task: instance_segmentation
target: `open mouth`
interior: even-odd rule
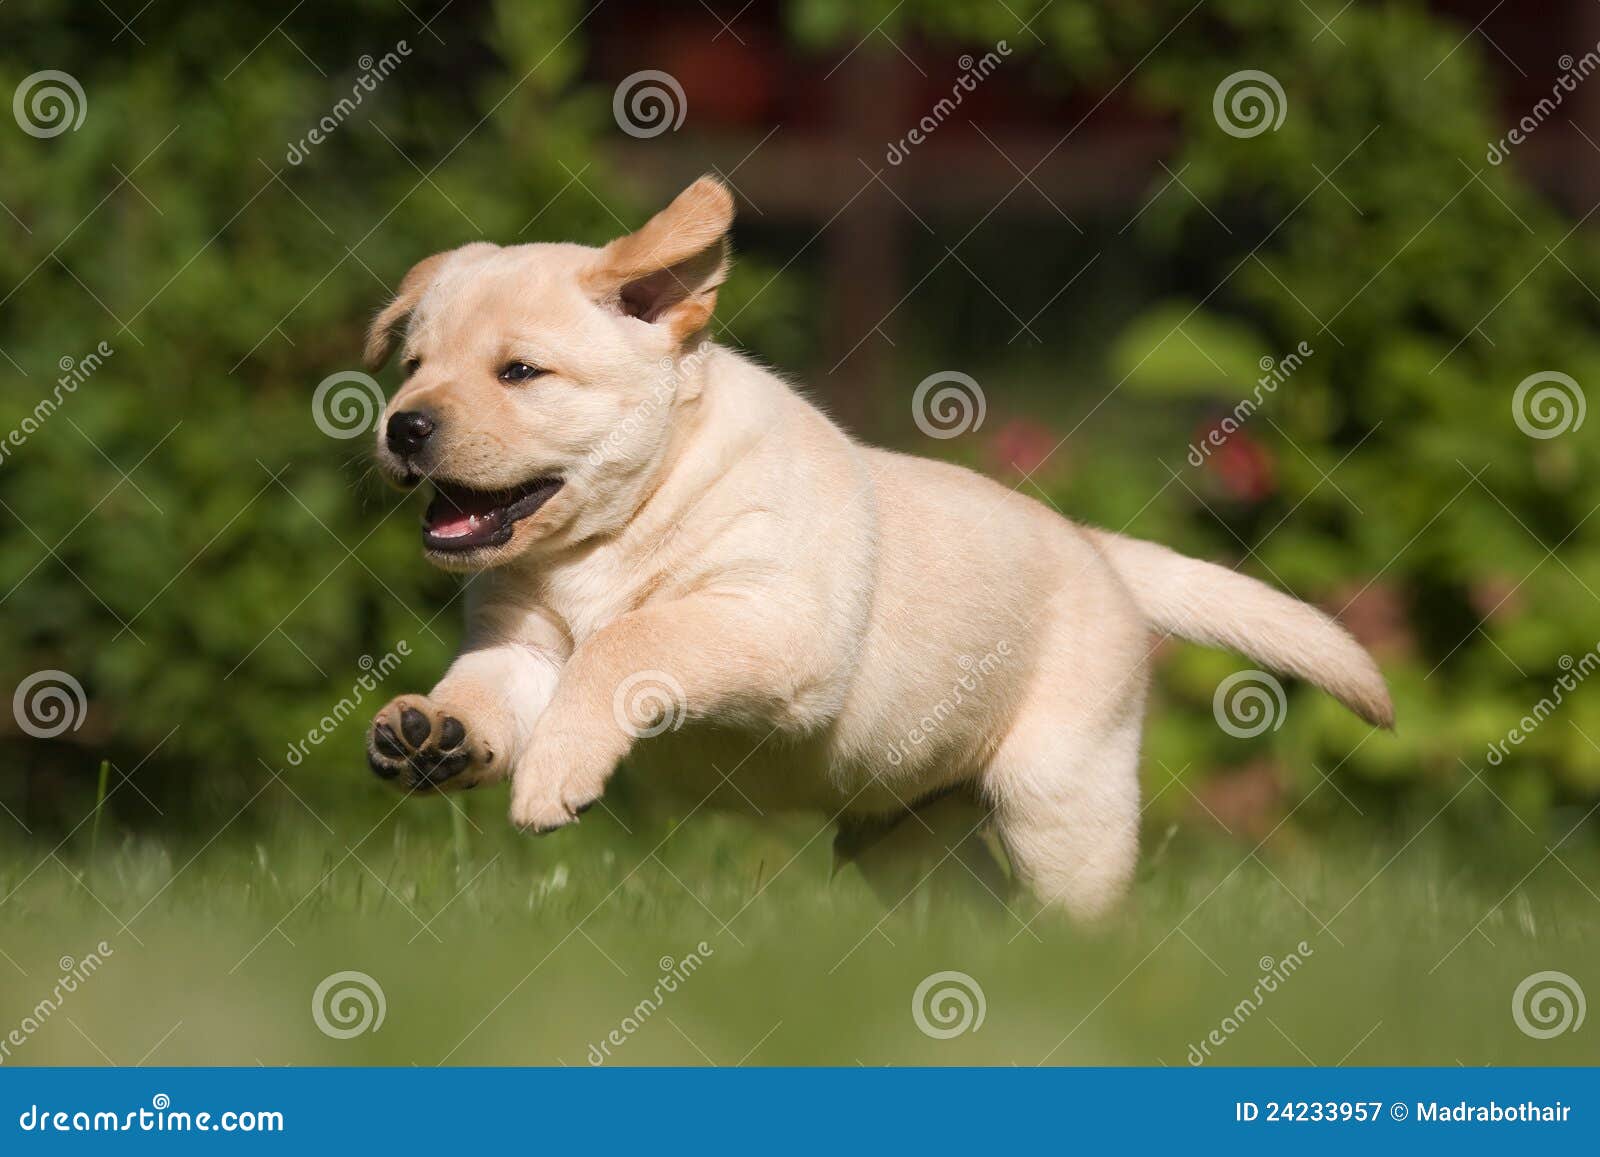
[[[424,516],[422,533],[425,546],[436,551],[467,551],[501,544],[509,540],[516,522],[537,512],[563,485],[560,478],[540,478],[507,490],[482,491],[439,480],[435,481],[435,495]]]

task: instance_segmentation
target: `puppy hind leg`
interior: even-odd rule
[[[1138,764],[1142,712],[1129,712],[1107,731],[1091,738],[1074,737],[1038,710],[1025,713],[990,762],[982,782],[996,802],[997,827],[1016,874],[1044,905],[1061,909],[1077,919],[1092,920],[1109,913],[1125,897],[1137,865],[1140,814]]]

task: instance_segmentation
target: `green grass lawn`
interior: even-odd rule
[[[460,821],[437,799],[317,816],[274,791],[234,823],[174,838],[105,830],[92,866],[88,824],[52,855],[50,842],[13,844],[0,857],[0,1041],[53,992],[60,970],[106,942],[112,954],[4,1058],[7,1064],[588,1064],[614,1029],[608,1064],[1182,1064],[1215,1028],[1209,1064],[1559,1064],[1597,1060],[1597,1026],[1543,1040],[1524,1035],[1512,1018],[1512,993],[1526,975],[1558,969],[1600,996],[1600,860],[1586,831],[1547,856],[1547,843],[1488,836],[1466,847],[1422,813],[1407,827],[1353,826],[1313,840],[1286,826],[1261,850],[1184,825],[1148,833],[1140,881],[1125,914],[1089,932],[1016,898],[1006,907],[928,888],[889,913],[851,870],[831,879],[830,837],[815,823],[697,816],[676,831],[629,832],[597,809],[580,828],[537,841],[507,831],[498,795],[469,795]],[[386,1012],[381,1029],[343,1040],[324,1035],[312,1017],[312,995],[324,978],[347,969],[369,974],[382,988]],[[983,993],[982,1027],[947,1038],[926,1036],[912,1015],[913,993],[938,971],[965,972]],[[632,1023],[640,1004],[693,953],[699,966]],[[1241,1015],[1265,970],[1286,976]]]

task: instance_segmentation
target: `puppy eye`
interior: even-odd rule
[[[408,358],[402,362],[402,372],[404,377],[408,378],[413,375],[421,365],[421,358]]]
[[[511,383],[519,383],[529,381],[543,375],[546,371],[542,369],[521,361],[511,361],[502,368],[499,374],[499,378],[502,382]]]

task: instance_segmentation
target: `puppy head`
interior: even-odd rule
[[[683,356],[710,321],[718,288],[726,272],[733,199],[719,181],[700,178],[639,230],[598,249],[566,244],[493,245],[479,242],[426,258],[407,273],[394,300],[376,316],[366,340],[366,363],[375,370],[387,362],[397,337],[404,382],[389,401],[377,431],[377,460],[386,477],[403,488],[430,481],[434,492],[423,523],[423,545],[430,560],[447,569],[471,571],[501,565],[543,544],[566,544],[622,527],[642,502],[666,455],[672,423],[681,405],[698,391],[698,359]]]

